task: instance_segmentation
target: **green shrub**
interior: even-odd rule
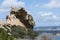
[[[20,36],[20,38],[24,38],[25,35],[27,35],[27,32],[25,28],[19,26],[15,26],[15,25],[11,27],[11,31],[12,29],[11,33],[15,38],[19,38]]]
[[[8,32],[1,28],[0,29],[0,40],[13,40],[14,39],[13,36],[9,35],[8,36]]]
[[[15,26],[15,25],[11,27],[12,31],[13,32],[11,32],[14,37],[17,38],[26,38],[24,37],[29,36],[31,38],[35,38],[38,34],[38,33],[30,29],[28,30],[30,31],[26,31],[26,29],[22,27],[18,26]]]
[[[30,37],[31,38],[33,39],[38,36],[38,33],[36,31],[30,30],[29,29],[28,34]]]

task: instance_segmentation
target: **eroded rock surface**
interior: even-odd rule
[[[24,8],[21,8],[17,10],[18,9],[12,8],[11,9],[10,15],[6,16],[6,24],[9,25],[18,25],[22,27],[27,27],[25,28],[33,29],[33,27],[35,24],[35,23],[32,16],[25,11]]]

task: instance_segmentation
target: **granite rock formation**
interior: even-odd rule
[[[6,16],[6,24],[9,26],[14,25],[18,26],[18,25],[22,27],[24,27],[28,29],[33,29],[33,28],[35,24],[35,23],[32,16],[29,14],[28,13],[24,8],[17,9],[12,7],[11,10],[10,15]]]
[[[6,22],[4,24],[1,20],[0,23],[0,40],[4,40],[2,39],[7,40],[21,40],[21,39],[23,40],[28,39],[26,40],[31,40],[35,39],[36,36],[37,38],[38,33],[33,30],[33,28],[35,24],[35,23],[32,16],[29,14],[28,13],[24,8],[21,8],[17,9],[12,7],[11,10],[10,15],[7,15],[6,18]],[[3,31],[2,32],[2,30],[3,30]]]

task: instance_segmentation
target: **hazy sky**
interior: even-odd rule
[[[0,19],[5,20],[7,14],[8,16],[9,13],[12,5],[13,6],[19,8],[19,7],[23,7],[27,10],[25,11],[28,11],[30,15],[31,14],[33,17],[35,21],[37,27],[38,26],[60,26],[60,0],[0,0]]]

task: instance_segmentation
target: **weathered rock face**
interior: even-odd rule
[[[21,8],[17,10],[13,8],[12,8],[9,16],[8,14],[6,17],[6,23],[3,23],[1,20],[0,25],[0,36],[3,36],[1,37],[3,39],[1,40],[5,39],[3,40],[22,40],[20,39],[25,40],[32,40],[38,35],[37,32],[36,32],[32,30],[35,24],[35,23],[32,16],[27,13],[23,8]],[[2,30],[4,31],[1,31]],[[2,35],[1,34],[2,32]],[[7,35],[5,35],[5,34],[6,34]],[[3,37],[4,36],[6,37]],[[3,35],[3,34],[4,34],[4,35]]]
[[[10,14],[11,15],[6,16],[6,24],[9,25],[17,25],[31,29],[33,29],[33,27],[35,24],[35,23],[32,16],[26,12],[23,8],[18,9],[18,10],[14,8],[12,8]]]
[[[9,25],[18,25],[24,27],[26,26],[17,18],[16,18],[14,14],[11,15],[7,16],[6,24]]]

